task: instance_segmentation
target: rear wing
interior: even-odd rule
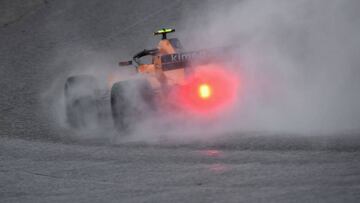
[[[226,59],[231,56],[231,53],[234,53],[234,47],[226,47],[224,48],[215,48],[207,50],[202,50],[190,52],[186,52],[164,55],[162,55],[161,58],[162,68],[164,71],[177,69],[182,68],[184,68],[192,65],[193,64],[202,64],[211,62],[216,61],[222,61]]]

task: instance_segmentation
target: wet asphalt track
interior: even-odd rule
[[[357,202],[360,197],[360,142],[357,135],[307,136],[241,136],[229,137],[221,142],[202,144],[180,144],[157,145],[134,143],[113,144],[106,141],[91,141],[74,138],[70,132],[57,126],[47,111],[51,111],[52,106],[42,99],[43,94],[57,78],[64,76],[71,71],[71,62],[78,58],[87,58],[89,49],[111,54],[110,59],[116,63],[116,55],[127,49],[131,53],[144,48],[143,44],[148,42],[148,34],[164,25],[175,27],[184,10],[201,7],[201,2],[159,1],[117,1],[88,0],[70,1],[34,0],[25,5],[18,1],[5,0],[0,2],[0,9],[10,11],[2,17],[0,31],[0,156],[0,202],[250,202]],[[60,55],[67,60],[53,62]]]

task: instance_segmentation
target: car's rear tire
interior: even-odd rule
[[[114,84],[111,89],[111,108],[114,125],[118,132],[126,134],[132,131],[135,125],[147,115],[154,108],[152,87],[151,87],[147,80],[141,80],[139,79],[137,80],[121,81]]]
[[[66,80],[64,92],[65,92],[66,113],[67,121],[70,127],[75,128],[88,128],[94,126],[98,123],[98,110],[97,106],[96,95],[97,85],[96,80],[93,76],[87,75],[78,75],[76,76],[71,76]]]

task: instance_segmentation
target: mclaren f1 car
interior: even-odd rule
[[[168,111],[168,109],[179,109],[182,111],[188,111],[190,115],[200,114],[204,115],[222,107],[227,103],[234,98],[236,82],[232,76],[219,67],[219,59],[216,64],[212,62],[225,50],[184,52],[183,48],[180,42],[177,38],[167,38],[168,34],[175,32],[175,29],[161,29],[154,33],[154,35],[160,35],[161,39],[156,48],[152,49],[146,49],[134,55],[132,60],[120,62],[119,66],[133,66],[136,70],[138,77],[114,82],[111,87],[106,91],[110,93],[108,103],[100,102],[96,78],[90,75],[78,75],[69,77],[65,84],[66,111],[68,123],[73,127],[87,126],[93,122],[99,122],[103,116],[102,106],[110,106],[111,115],[115,128],[122,132],[129,131],[134,124],[138,123],[138,120],[148,116],[153,117],[155,112],[164,111]],[[142,59],[150,57],[151,62],[145,64]]]

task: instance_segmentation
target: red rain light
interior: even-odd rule
[[[181,104],[187,109],[193,112],[204,114],[213,113],[217,111],[221,110],[227,107],[232,104],[235,100],[237,94],[239,81],[235,74],[230,72],[226,70],[222,67],[215,65],[207,65],[205,66],[201,66],[196,68],[194,73],[188,78],[186,83],[180,90],[180,94]]]
[[[203,99],[209,99],[211,97],[212,93],[211,87],[208,84],[204,83],[205,84],[200,84],[199,86],[198,93],[200,98]]]

